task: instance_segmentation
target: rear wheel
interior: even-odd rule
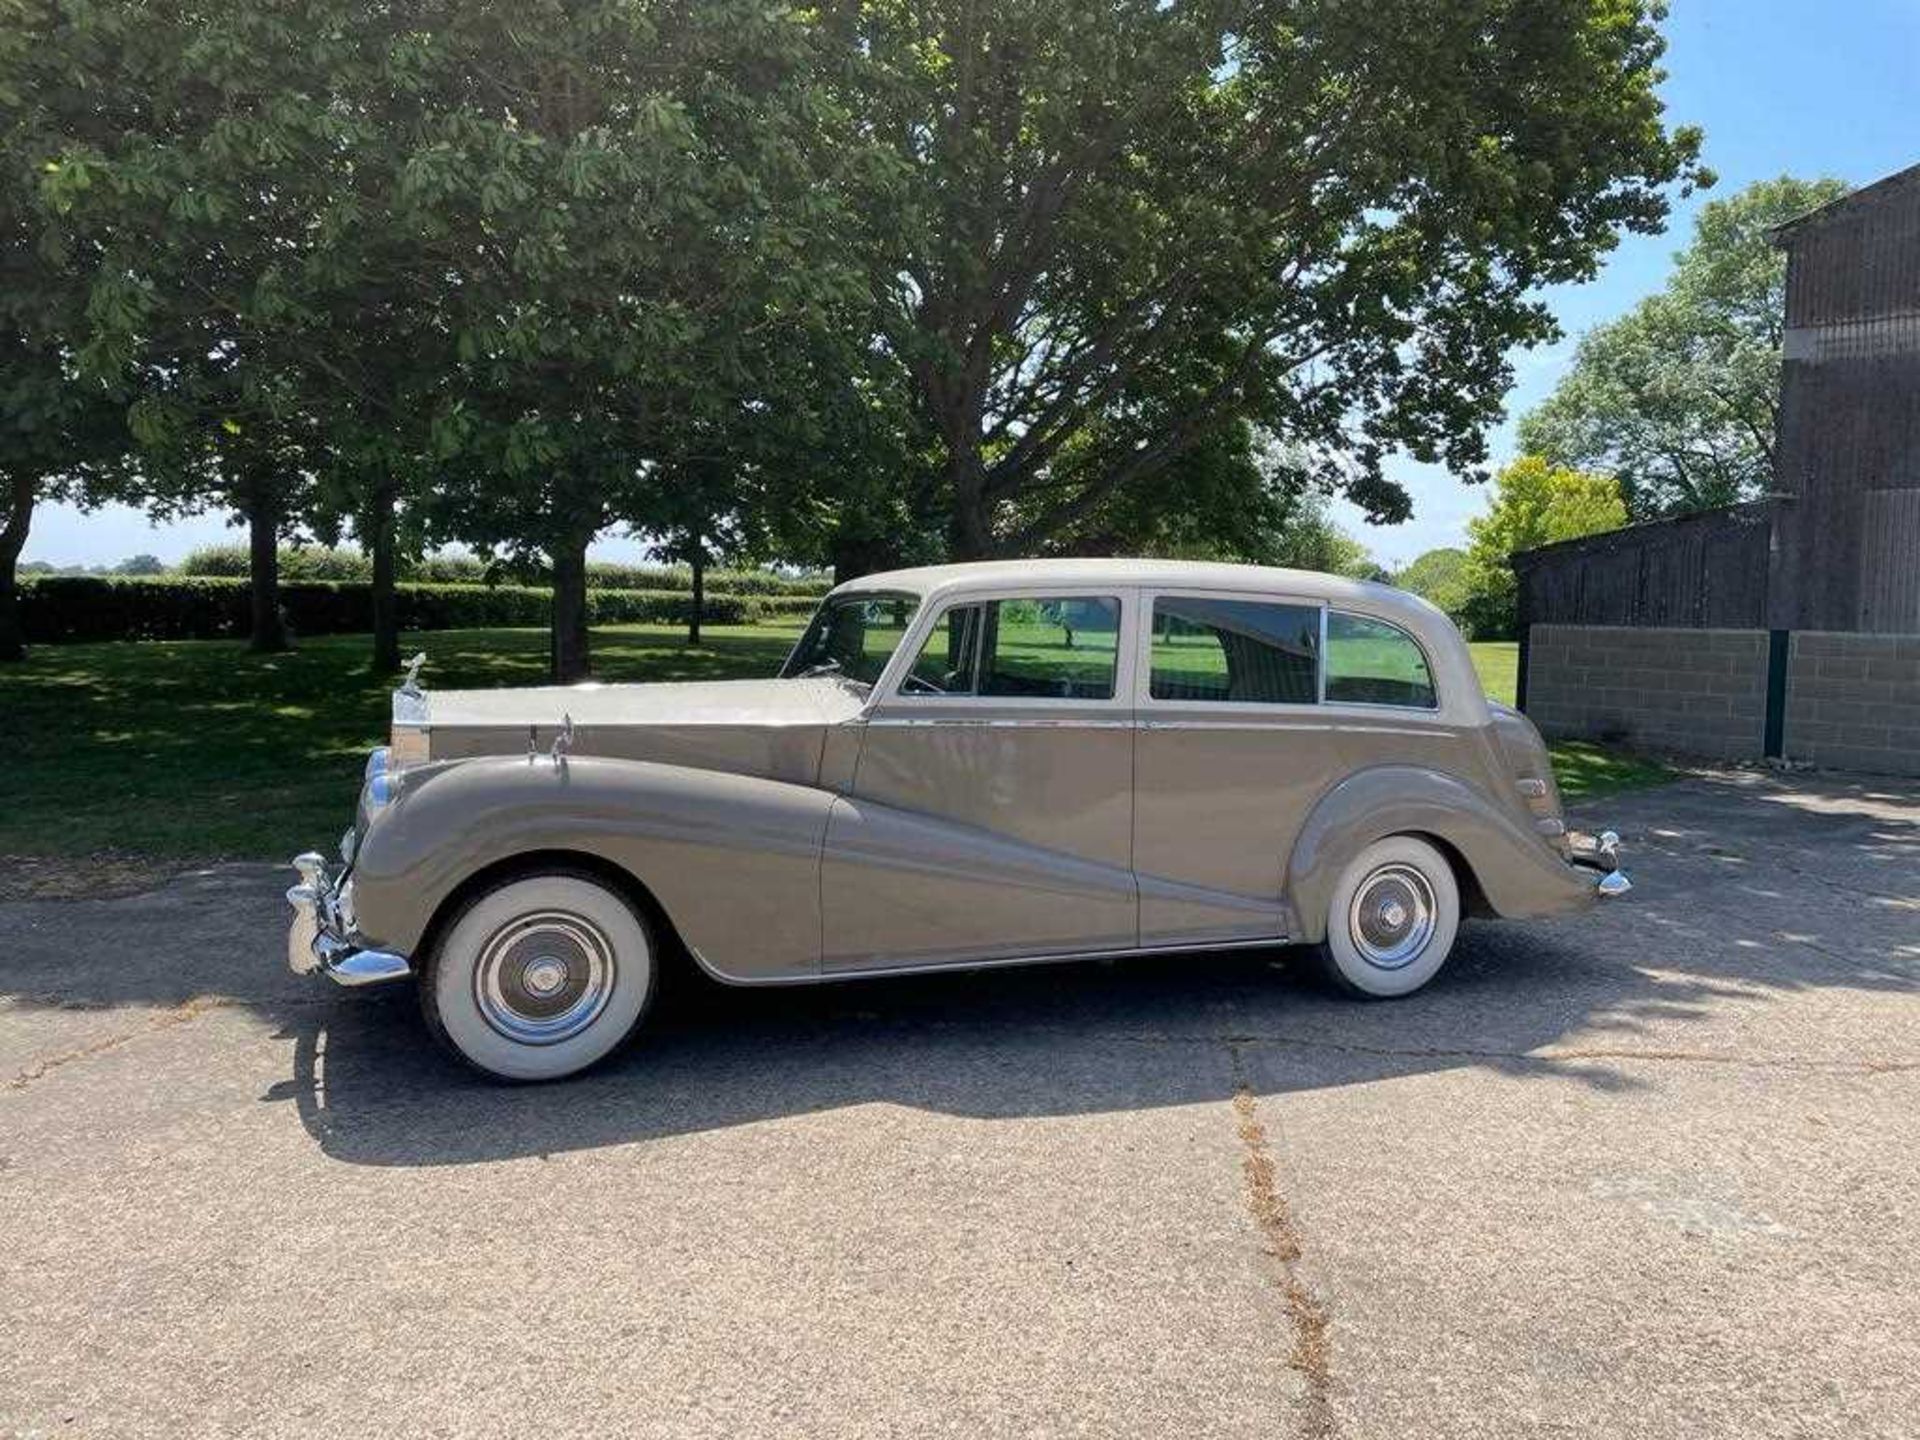
[[[1410,995],[1427,984],[1446,963],[1457,933],[1461,912],[1458,884],[1448,860],[1431,844],[1411,836],[1392,836],[1370,845],[1345,868],[1331,895],[1325,940],[1319,948],[1323,969],[1338,988],[1373,999]]]
[[[514,877],[470,899],[442,933],[421,980],[422,1009],[431,1033],[470,1065],[497,1078],[518,1081],[550,1080],[573,1074],[603,1059],[633,1032],[649,1010],[656,987],[657,953],[646,919],[624,897],[595,879],[566,870]]]

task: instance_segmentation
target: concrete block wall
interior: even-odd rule
[[[1761,630],[1534,625],[1529,644],[1526,713],[1550,737],[1602,739],[1648,750],[1726,759],[1758,758],[1764,749],[1768,634]]]
[[[1788,757],[1825,766],[1897,774],[1920,774],[1920,636],[1796,631],[1790,639],[1785,714],[1785,751]]]

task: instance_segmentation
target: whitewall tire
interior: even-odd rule
[[[519,876],[472,897],[441,934],[421,981],[421,1005],[431,1032],[465,1061],[491,1076],[514,1081],[547,1081],[576,1073],[611,1054],[645,1017],[657,985],[657,951],[646,920],[624,896],[584,874],[558,871]]]
[[[1461,915],[1459,888],[1448,859],[1428,842],[1409,836],[1392,836],[1372,844],[1344,869],[1330,897],[1325,940],[1320,948],[1322,964],[1331,981],[1348,992],[1371,998],[1393,998],[1412,994],[1433,979],[1446,962],[1455,940]]]

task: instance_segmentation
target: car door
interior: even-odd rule
[[[930,611],[908,639],[908,659],[868,714],[851,780],[831,816],[823,859],[823,967],[829,970],[902,968],[1003,958],[1130,949],[1137,943],[1137,895],[1132,873],[1133,598],[1117,588],[1053,587],[955,599]]]
[[[1141,901],[1141,943],[1145,947],[1275,940],[1288,934],[1290,921],[1282,901],[1284,870],[1294,838],[1312,805],[1344,772],[1334,732],[1320,704],[1323,609],[1315,600],[1184,590],[1142,594],[1139,632],[1134,850]]]

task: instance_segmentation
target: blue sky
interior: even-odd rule
[[[1665,93],[1672,122],[1700,125],[1706,132],[1705,158],[1720,178],[1715,190],[1678,205],[1666,235],[1625,239],[1594,283],[1555,290],[1548,297],[1568,336],[1560,345],[1515,356],[1516,382],[1507,410],[1517,416],[1552,391],[1582,330],[1618,315],[1663,283],[1673,254],[1690,233],[1693,212],[1704,200],[1780,174],[1833,175],[1859,185],[1920,161],[1920,129],[1913,124],[1920,93],[1920,0],[1672,0]],[[240,537],[217,515],[152,527],[140,513],[115,507],[86,516],[67,506],[46,507],[38,516],[24,556],[60,564],[101,564],[145,551],[173,561],[197,544]],[[1339,506],[1339,518],[1385,562],[1395,566],[1434,546],[1462,543],[1466,521],[1485,507],[1484,491],[1463,485],[1440,469],[1405,463],[1394,468],[1414,494],[1415,516],[1403,526],[1367,527],[1351,507]],[[609,558],[639,558],[633,541],[608,540],[595,549]],[[1496,462],[1511,456],[1511,423],[1493,434]]]

